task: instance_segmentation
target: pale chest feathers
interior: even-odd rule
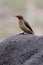
[[[19,25],[21,29],[25,27],[23,20],[21,20],[20,22],[19,20]]]
[[[23,21],[22,19],[20,22],[19,20],[19,25],[22,30],[27,32],[31,30],[27,27],[26,26],[24,22]]]

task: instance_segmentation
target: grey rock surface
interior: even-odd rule
[[[27,35],[19,35],[13,36],[1,42],[0,43],[0,65],[43,65],[43,36],[38,36],[26,34]]]

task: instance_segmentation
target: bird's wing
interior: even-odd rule
[[[29,24],[25,21],[25,23],[26,27],[28,27],[33,33],[33,31]]]

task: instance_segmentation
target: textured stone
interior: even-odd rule
[[[24,35],[19,35],[13,36],[1,42],[0,43],[0,65],[43,65],[43,36],[38,36],[26,34]]]

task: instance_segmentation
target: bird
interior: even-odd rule
[[[31,27],[27,21],[25,20],[23,16],[19,15],[18,15],[14,17],[18,18],[19,22],[19,26],[21,29],[22,31],[23,29],[23,33],[20,34],[22,34],[26,33],[30,34],[34,34],[34,33]]]

